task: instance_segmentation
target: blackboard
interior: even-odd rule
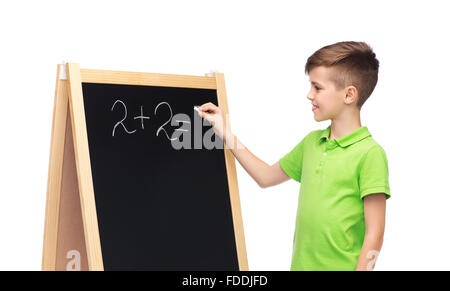
[[[182,88],[157,86],[88,83],[83,82],[82,88],[91,167],[104,270],[239,270],[225,159],[223,149],[174,149],[169,139],[178,127],[166,122],[179,112],[187,115],[192,123],[198,115],[192,107],[208,102],[218,104],[216,89]],[[212,127],[201,126],[202,135]],[[194,147],[194,133],[192,133],[192,147]]]

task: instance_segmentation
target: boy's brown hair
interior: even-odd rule
[[[315,52],[307,60],[305,67],[305,73],[308,74],[314,68],[320,66],[324,66],[332,69],[331,77],[337,89],[341,90],[347,86],[352,85],[356,87],[358,91],[358,98],[357,105],[360,109],[364,103],[369,97],[373,91],[377,83],[378,75],[379,62],[376,58],[375,54],[370,46],[364,42],[345,41],[325,46]]]

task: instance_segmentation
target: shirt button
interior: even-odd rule
[[[325,152],[324,151],[323,156],[326,156],[328,154]]]

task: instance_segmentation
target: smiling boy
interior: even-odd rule
[[[366,43],[349,41],[337,43],[323,47],[309,57],[305,66],[305,73],[309,75],[311,86],[307,98],[312,104],[315,121],[331,120],[331,124],[326,129],[313,131],[306,135],[292,150],[271,166],[252,154],[233,134],[229,126],[224,126],[224,115],[220,108],[211,103],[202,104],[199,114],[213,125],[215,133],[223,139],[241,165],[260,186],[264,188],[279,184],[291,178],[301,184],[299,196],[294,237],[291,270],[372,270],[382,245],[384,232],[386,201],[390,196],[387,159],[384,150],[372,137],[366,126],[361,126],[360,109],[372,93],[377,83],[379,63],[371,48]]]

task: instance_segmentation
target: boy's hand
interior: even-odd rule
[[[226,138],[231,136],[231,132],[230,127],[225,125],[225,117],[223,111],[217,106],[210,102],[204,104],[199,107],[199,115],[203,118],[210,122],[216,135],[220,137],[226,143]]]
[[[213,127],[215,134],[223,140],[239,162],[243,167],[257,183],[260,187],[265,188],[279,184],[290,179],[290,178],[281,167],[278,162],[271,166],[261,160],[250,152],[232,133],[229,125],[222,110],[211,102],[208,102],[198,107],[198,114],[203,118],[209,121]]]

